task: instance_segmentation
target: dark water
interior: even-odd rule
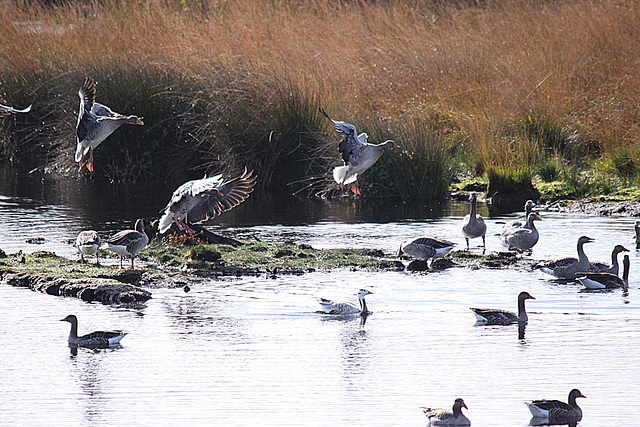
[[[542,236],[532,255],[540,260],[575,254],[575,242],[582,233],[598,239],[585,250],[593,260],[608,260],[611,247],[618,242],[633,250],[630,292],[585,293],[576,285],[558,285],[538,271],[454,268],[443,272],[423,274],[341,271],[300,276],[256,277],[191,284],[192,291],[156,290],[146,307],[137,310],[86,303],[73,298],[58,298],[0,284],[1,333],[0,360],[0,425],[206,425],[333,426],[338,424],[384,426],[426,425],[420,406],[450,407],[455,397],[463,397],[469,408],[466,412],[474,426],[528,426],[531,417],[523,401],[540,398],[566,399],[569,389],[578,387],[587,398],[580,402],[585,414],[580,426],[639,426],[638,406],[633,397],[640,387],[640,283],[634,271],[639,255],[632,247],[633,219],[578,216],[543,212],[539,227]],[[446,238],[464,246],[459,224],[468,207],[463,203],[406,205],[398,202],[277,200],[252,195],[249,201],[209,224],[215,232],[245,239],[277,240],[290,239],[320,247],[372,247],[393,255],[402,239],[423,234]],[[93,227],[105,235],[132,225],[136,217],[155,216],[168,200],[172,189],[101,187],[93,183],[14,182],[5,180],[0,197],[0,247],[9,252],[49,249],[68,257],[76,257],[68,242],[80,230]],[[120,349],[96,351],[81,350],[73,357],[66,346],[69,324],[57,321],[71,312],[80,318],[80,332],[116,327],[128,331]],[[516,327],[477,327],[469,306],[485,306],[515,310],[516,295],[525,289],[537,298],[528,304],[530,321],[521,340]],[[358,319],[334,319],[318,314],[317,296],[353,302],[358,288],[370,288],[369,307],[374,312],[363,326]],[[487,250],[503,250],[496,235],[506,217],[488,218]],[[43,244],[25,243],[31,237],[43,237]]]

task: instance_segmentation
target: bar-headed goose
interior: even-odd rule
[[[120,267],[123,268],[122,260],[125,255],[130,255],[131,259],[131,269],[134,269],[134,257],[148,245],[149,239],[145,231],[144,221],[142,219],[138,219],[135,224],[135,230],[124,230],[117,233],[108,239],[103,246],[107,249],[119,255],[120,257]]]
[[[451,242],[444,240],[426,237],[419,237],[402,242],[396,256],[400,257],[404,254],[423,259],[426,263],[430,259],[435,259],[443,257],[452,250],[455,244]]]
[[[606,272],[582,272],[577,274],[576,280],[588,289],[615,289],[619,288],[626,289],[628,288],[628,283],[630,267],[630,262],[629,255],[625,255],[623,259],[623,276],[621,278],[614,274]]]
[[[544,418],[549,420],[551,422],[558,423],[579,422],[582,418],[582,411],[576,402],[576,398],[587,398],[577,389],[573,389],[569,394],[567,403],[556,400],[536,400],[525,403],[528,407],[534,418]]]
[[[507,325],[522,322],[527,322],[528,318],[525,307],[525,301],[528,299],[536,299],[528,293],[523,291],[517,297],[518,311],[517,315],[514,313],[509,311],[498,309],[470,308],[473,312],[477,320],[477,324],[488,325]]]
[[[506,244],[509,249],[513,249],[519,252],[523,252],[532,248],[539,240],[539,233],[534,224],[534,220],[541,220],[542,218],[535,213],[529,213],[525,227],[517,228],[513,228],[503,231],[502,235]]]
[[[586,236],[581,236],[578,240],[577,245],[578,259],[571,257],[563,258],[553,261],[547,263],[542,266],[541,270],[546,273],[562,279],[575,279],[576,273],[589,271],[589,261],[583,249],[584,244],[589,243],[595,240]]]
[[[76,131],[77,141],[77,147],[74,160],[80,164],[79,172],[85,164],[90,172],[94,172],[93,161],[93,150],[117,129],[123,124],[142,125],[144,124],[141,118],[133,115],[125,116],[115,112],[106,106],[95,102],[96,88],[94,80],[90,77],[86,77],[78,93],[80,98],[80,105]],[[89,161],[85,162],[87,154],[89,154]]]
[[[345,122],[333,120],[321,107],[319,111],[333,123],[337,132],[342,135],[343,139],[339,144],[339,151],[345,165],[334,168],[333,173],[334,180],[343,188],[345,184],[356,183],[352,190],[357,195],[361,194],[358,187],[358,175],[363,173],[374,165],[378,160],[386,148],[399,147],[394,141],[388,140],[380,144],[371,144],[367,142],[368,136],[366,133],[357,134],[356,126]]]
[[[452,410],[442,409],[434,409],[425,407],[421,408],[429,420],[431,426],[471,426],[470,420],[462,413],[462,408],[468,408],[462,398],[457,398],[454,402]]]
[[[230,180],[224,180],[221,174],[211,177],[190,181],[182,185],[175,190],[159,222],[159,233],[164,234],[175,222],[180,229],[192,234],[196,233],[186,223],[196,224],[215,217],[235,207],[244,201],[253,190],[256,183],[256,177],[245,168],[243,175]]]
[[[69,315],[59,321],[65,321],[71,323],[71,328],[68,340],[68,344],[81,347],[106,347],[118,344],[122,338],[127,334],[121,331],[96,331],[82,336],[78,336],[78,318],[74,315]]]
[[[337,303],[327,299],[321,298],[318,299],[320,305],[323,313],[337,315],[366,315],[370,313],[366,304],[365,297],[373,293],[365,289],[360,289],[357,294],[359,305],[357,308],[354,304],[350,303],[339,302]]]
[[[99,235],[96,231],[92,230],[87,230],[79,233],[76,240],[75,245],[80,255],[81,263],[85,263],[84,255],[96,255],[96,265],[100,265],[99,260],[99,250],[101,243],[101,239]]]
[[[473,238],[482,237],[483,243],[483,248],[487,247],[485,243],[486,225],[482,217],[476,213],[476,207],[477,197],[475,193],[471,193],[469,198],[470,204],[470,213],[466,215],[463,219],[462,233],[467,243],[467,249],[469,249],[469,239]]]
[[[619,273],[618,254],[622,252],[628,252],[630,251],[621,245],[616,245],[613,249],[611,254],[612,264],[610,265],[600,262],[594,262],[590,263],[590,271],[596,272],[609,273],[616,275],[620,274]]]

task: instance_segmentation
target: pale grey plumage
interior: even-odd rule
[[[117,233],[106,241],[104,247],[120,256],[120,267],[123,268],[122,260],[125,255],[130,255],[131,259],[131,269],[134,269],[134,257],[148,245],[149,239],[145,231],[144,222],[142,219],[138,219],[135,224],[135,230],[124,230]]]
[[[98,348],[99,347],[106,347],[118,344],[122,338],[127,334],[121,331],[96,331],[85,335],[79,336],[77,335],[78,329],[78,318],[74,315],[69,315],[61,320],[71,323],[71,328],[68,343],[73,346]]]
[[[96,265],[99,265],[99,250],[101,243],[101,239],[97,231],[91,230],[87,230],[79,233],[76,240],[75,245],[79,253],[81,259],[81,263],[85,263],[84,255],[96,255]]]
[[[397,254],[397,258],[404,254],[423,259],[425,261],[443,257],[453,249],[454,243],[444,240],[426,237],[419,237],[402,242]]]
[[[483,243],[483,247],[486,247],[485,237],[486,231],[486,225],[482,217],[476,213],[476,207],[477,197],[475,193],[472,193],[469,198],[470,204],[470,213],[466,215],[463,219],[462,233],[465,238],[467,245],[467,249],[469,249],[469,239],[473,238],[482,237]]]
[[[527,220],[535,205],[535,203],[531,200],[527,200],[524,207],[524,220],[515,220],[507,221],[503,226],[502,234],[509,231],[511,229],[527,228]]]
[[[428,408],[426,407],[421,408],[429,420],[431,426],[470,426],[470,421],[462,412],[462,408],[468,409],[462,398],[457,398],[454,402],[452,410]]]
[[[529,213],[525,227],[517,228],[514,227],[504,231],[502,235],[506,245],[511,249],[514,249],[521,252],[531,249],[539,240],[539,232],[535,226],[534,221],[542,219],[535,213]]]

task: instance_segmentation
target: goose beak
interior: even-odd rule
[[[393,146],[396,148],[400,148],[400,146],[396,143],[394,141]]]
[[[136,120],[136,124],[139,125],[144,125],[143,118],[137,118]]]
[[[581,398],[587,398],[587,397],[581,394],[579,394],[581,395],[577,397]]]
[[[536,215],[535,218],[537,220],[542,220],[542,218],[538,215]]]
[[[622,251],[624,252],[625,251],[629,252],[629,250],[624,247],[623,247]]]
[[[463,402],[461,406],[462,407],[468,409],[468,408],[464,402]]]
[[[528,299],[534,299],[535,301],[536,298],[530,295],[529,295]]]
[[[367,291],[367,295],[373,294],[373,292],[369,291]]]

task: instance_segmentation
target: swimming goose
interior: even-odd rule
[[[193,224],[203,222],[233,208],[243,202],[253,190],[256,183],[256,177],[245,168],[244,173],[239,177],[226,181],[222,179],[222,174],[207,178],[190,181],[182,185],[175,190],[170,201],[166,207],[159,223],[159,232],[163,235],[175,222],[181,230],[185,230],[192,235],[196,232],[186,224],[186,221]]]
[[[576,273],[587,271],[589,271],[589,262],[588,258],[584,252],[583,245],[595,240],[586,236],[581,236],[578,240],[577,247],[578,259],[572,257],[562,258],[548,263],[541,267],[541,270],[546,273],[562,279],[575,279]]]
[[[628,289],[628,282],[630,266],[630,262],[629,255],[625,255],[623,259],[623,277],[621,278],[614,274],[606,272],[588,272],[578,273],[576,280],[577,280],[588,289],[614,289],[619,288]]]
[[[344,188],[344,184],[356,183],[352,190],[357,195],[361,194],[358,188],[358,175],[363,173],[374,165],[381,156],[383,152],[386,148],[399,147],[394,141],[388,140],[380,144],[370,144],[367,142],[368,136],[365,132],[358,135],[355,125],[340,121],[334,121],[321,107],[319,111],[333,123],[337,132],[343,136],[342,140],[339,144],[339,152],[341,153],[344,165],[334,168],[333,173],[334,180]]]
[[[525,403],[528,407],[534,418],[545,418],[552,422],[558,422],[563,423],[580,421],[582,417],[582,411],[576,402],[576,398],[586,398],[578,389],[574,389],[569,393],[568,404],[557,400],[536,400]]]
[[[618,254],[625,251],[628,252],[630,251],[621,245],[617,245],[613,248],[611,256],[612,260],[612,264],[610,265],[600,262],[596,262],[590,263],[590,271],[601,273],[610,273],[616,275],[620,274],[619,273]]]
[[[513,228],[527,228],[527,220],[535,204],[532,200],[528,200],[525,204],[525,210],[524,221],[520,220],[515,220],[507,221],[503,226],[502,234],[503,234]]]
[[[467,249],[469,249],[469,239],[473,238],[482,237],[483,243],[483,248],[486,248],[485,243],[486,225],[482,217],[476,214],[476,194],[472,192],[469,198],[470,202],[470,213],[463,218],[462,232],[467,244]]]
[[[97,331],[78,337],[77,333],[78,331],[78,318],[74,315],[69,315],[59,321],[71,322],[71,329],[68,341],[69,344],[82,347],[106,347],[118,344],[120,340],[127,334],[121,331]]]
[[[527,219],[525,226],[520,228],[511,228],[503,232],[503,237],[506,244],[510,249],[514,249],[519,252],[523,252],[532,248],[538,241],[539,237],[539,233],[534,224],[534,220],[541,220],[541,217],[534,213],[530,213]]]
[[[75,161],[80,163],[79,172],[85,164],[85,158],[89,153],[89,160],[86,164],[87,168],[90,172],[94,172],[93,163],[93,150],[117,129],[123,124],[144,125],[142,119],[133,115],[129,116],[125,116],[115,112],[106,106],[95,102],[96,88],[94,80],[90,77],[86,77],[78,93],[80,98],[80,105],[76,131],[77,139],[77,147],[75,155]]]
[[[122,262],[123,258],[127,254],[131,256],[131,269],[134,269],[134,257],[148,245],[149,239],[145,231],[144,222],[142,219],[138,219],[135,224],[135,230],[124,230],[117,233],[106,241],[104,247],[120,256],[120,268],[123,268]]]
[[[4,104],[6,102],[2,96],[0,94],[0,113],[4,112],[13,113],[29,113],[32,107],[32,104],[27,107],[24,109],[19,110]]]
[[[525,308],[525,300],[530,299],[536,299],[527,292],[521,292],[518,296],[518,314],[509,311],[497,309],[470,308],[476,317],[478,324],[489,325],[507,325],[522,322],[528,322],[528,317]]]
[[[426,262],[430,259],[435,259],[443,257],[452,250],[455,244],[449,241],[426,237],[410,239],[402,242],[397,254],[397,258],[404,254],[410,255],[422,259]]]
[[[79,253],[81,259],[81,263],[85,263],[84,255],[96,255],[96,265],[100,265],[99,260],[99,250],[101,243],[101,239],[99,235],[95,230],[89,230],[80,232],[76,240],[75,245]]]
[[[354,304],[348,303],[336,303],[328,299],[320,298],[318,300],[323,312],[326,314],[345,315],[366,315],[370,313],[366,305],[365,296],[373,293],[365,289],[360,289],[357,294],[359,302],[360,308],[356,307]]]
[[[468,409],[462,398],[457,398],[454,402],[452,409],[453,410],[427,408],[425,407],[421,408],[429,420],[431,426],[471,426],[470,420],[462,413],[462,408]]]

